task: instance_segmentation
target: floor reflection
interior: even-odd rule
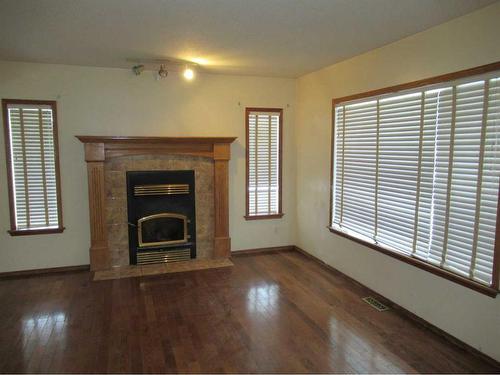
[[[249,312],[268,313],[273,312],[277,312],[279,305],[279,294],[280,290],[279,285],[273,284],[265,283],[250,288],[247,293],[247,309]]]
[[[24,317],[22,320],[22,328],[23,352],[25,363],[28,364],[33,354],[31,346],[26,344],[35,341],[42,345],[44,345],[51,339],[64,347],[66,340],[66,314],[63,312],[55,312],[51,313],[44,313],[34,316]]]

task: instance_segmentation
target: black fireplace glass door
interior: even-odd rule
[[[153,215],[140,219],[138,223],[138,235],[140,247],[147,246],[159,246],[163,245],[187,242],[187,220],[186,216],[177,214],[170,214],[166,213]]]

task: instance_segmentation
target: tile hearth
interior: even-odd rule
[[[116,279],[154,275],[183,272],[226,267],[231,267],[234,265],[230,259],[194,259],[189,261],[147,265],[137,266],[128,266],[116,267],[109,270],[95,271],[94,273],[93,280],[96,281]]]

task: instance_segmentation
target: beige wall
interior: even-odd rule
[[[88,218],[87,180],[82,144],[73,136],[79,134],[102,135],[189,136],[238,136],[237,141],[232,146],[232,159],[230,163],[230,232],[233,250],[294,244],[295,207],[293,154],[294,124],[295,79],[284,79],[200,74],[194,82],[188,83],[172,72],[165,81],[156,81],[150,71],[136,78],[129,70],[80,67],[56,65],[0,62],[0,98],[53,99],[58,101],[63,214],[66,230],[63,234],[22,237],[12,237],[6,233],[9,226],[8,200],[3,132],[0,141],[0,272],[71,265],[88,264],[89,231]],[[284,107],[284,137],[283,202],[285,215],[282,219],[246,222],[243,218],[245,207],[245,171],[244,148],[245,137],[244,106]]]
[[[489,63],[500,60],[500,2],[492,6],[421,33],[302,77],[298,80],[297,95],[296,149],[297,179],[297,245],[371,288],[453,335],[495,358],[500,361],[500,298],[493,299],[411,266],[331,233],[326,228],[328,223],[331,117],[331,100],[334,98],[425,78]]]

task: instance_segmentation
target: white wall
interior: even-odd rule
[[[297,93],[296,152],[297,176],[297,245],[426,320],[500,361],[500,298],[493,299],[331,233],[326,229],[329,213],[330,138],[331,134],[331,99],[407,82],[486,64],[500,60],[500,2],[491,6],[402,40],[302,77],[298,80]]]
[[[61,234],[15,237],[9,236],[8,192],[7,188],[3,131],[0,136],[0,272],[72,265],[89,264],[89,228],[86,166],[84,162],[83,145],[73,136],[80,135],[206,136],[238,136],[237,141],[232,146],[232,159],[230,163],[230,232],[233,250],[294,244],[295,206],[293,154],[295,90],[296,82],[292,79],[285,79],[199,74],[194,82],[188,83],[172,72],[165,81],[156,81],[150,71],[136,78],[129,70],[21,63],[0,62],[0,98],[45,99],[58,101],[58,109],[62,194],[64,223],[67,229]],[[245,221],[245,156],[244,151],[245,135],[244,106],[284,107],[284,132],[283,207],[285,215],[281,220]]]

